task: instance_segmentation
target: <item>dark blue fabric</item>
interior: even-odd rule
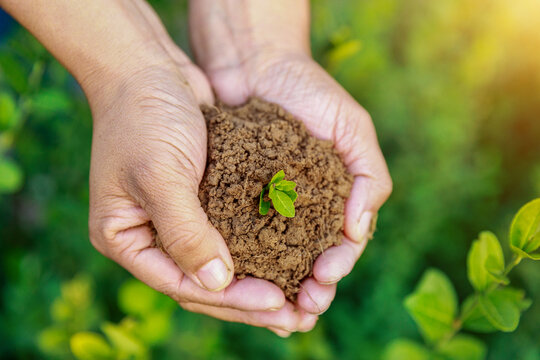
[[[0,8],[0,42],[2,42],[9,32],[9,31],[13,26],[15,23],[13,19],[4,11]]]

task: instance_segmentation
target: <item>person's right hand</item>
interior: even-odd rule
[[[205,169],[207,140],[205,122],[198,104],[213,102],[212,92],[205,77],[173,43],[150,8],[140,1],[140,9],[159,38],[159,46],[140,50],[152,52],[152,60],[133,68],[127,68],[120,84],[109,78],[107,84],[102,83],[103,79],[92,77],[92,89],[100,89],[89,94],[94,120],[94,128],[90,180],[90,238],[95,247],[102,253],[120,264],[145,283],[175,299],[183,308],[230,321],[236,321],[269,328],[279,334],[310,328],[316,322],[316,316],[296,311],[286,302],[282,291],[270,282],[252,278],[240,280],[233,279],[233,263],[225,242],[219,233],[210,223],[198,200],[198,187]],[[153,245],[153,236],[149,225],[150,221],[155,226],[167,255]]]

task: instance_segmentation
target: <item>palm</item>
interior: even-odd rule
[[[319,312],[328,305],[335,293],[335,282],[350,271],[363,250],[370,232],[375,213],[388,195],[389,179],[385,163],[379,148],[373,125],[367,112],[317,64],[306,56],[290,56],[267,62],[247,62],[237,67],[210,70],[209,75],[212,83],[218,94],[224,101],[235,104],[245,102],[248,97],[256,96],[281,105],[304,123],[309,131],[316,137],[333,141],[349,170],[355,177],[355,182],[345,210],[345,237],[343,245],[328,249],[324,256],[318,259],[314,267],[314,278],[306,279],[298,300],[300,306],[310,312]],[[363,216],[364,212],[371,215],[367,221]],[[236,81],[229,81],[234,77]]]

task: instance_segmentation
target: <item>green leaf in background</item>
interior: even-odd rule
[[[67,345],[69,342],[69,338],[68,331],[61,327],[53,325],[45,328],[39,332],[37,339],[37,345],[40,350],[45,353],[53,357],[59,357],[65,353]]]
[[[134,330],[135,335],[146,344],[151,345],[155,345],[163,343],[168,339],[171,332],[173,323],[171,320],[171,316],[170,312],[164,311],[153,311],[145,314],[138,322]]]
[[[471,295],[463,302],[462,309],[462,313],[466,313],[469,315],[463,319],[463,327],[464,329],[482,333],[489,333],[497,331],[497,328],[494,327],[485,316],[480,307],[478,303],[477,295]]]
[[[534,253],[540,246],[540,198],[532,201],[526,204],[518,211],[511,224],[509,237],[511,249],[520,256],[527,257],[536,260],[540,260],[540,253]]]
[[[102,335],[90,332],[80,332],[73,335],[70,340],[70,348],[75,357],[80,360],[91,360],[114,359],[114,352],[110,345],[106,341]]]
[[[124,328],[115,324],[108,322],[102,325],[102,330],[118,352],[120,358],[125,357],[134,357],[137,359],[142,359],[147,358],[147,350],[139,339],[138,339],[130,333]]]
[[[121,310],[127,314],[132,315],[144,315],[149,312],[155,310],[155,305],[157,301],[157,298],[160,294],[143,283],[134,279],[130,279],[123,283],[119,290],[118,299],[118,303]]]
[[[487,230],[479,234],[479,239],[474,241],[468,253],[467,266],[468,277],[470,282],[475,289],[479,291],[484,291],[490,284],[501,281],[490,273],[498,274],[504,272],[504,259],[501,246],[495,235]]]
[[[417,324],[422,334],[428,342],[435,342],[440,339],[453,330],[453,324],[457,309],[457,301],[455,291],[451,283],[444,273],[435,269],[430,269],[425,272],[414,293],[408,296],[405,300],[405,306]]]
[[[405,339],[396,339],[389,344],[386,348],[382,356],[382,360],[431,360],[432,358],[428,349],[424,346],[418,343],[411,340]]]
[[[23,181],[23,175],[22,171],[18,165],[11,160],[4,158],[0,158],[0,193],[11,193],[16,191],[20,189],[22,185]]]
[[[285,175],[284,171],[282,170],[279,171],[273,176],[269,184],[274,184],[284,179]]]
[[[496,290],[502,294],[513,302],[521,312],[525,311],[530,307],[532,303],[531,299],[525,298],[525,290],[509,287],[505,287]]]
[[[0,95],[0,131],[4,131],[11,128],[15,125],[17,118],[17,111],[15,99],[8,93],[2,92]]]
[[[487,353],[487,349],[484,343],[474,337],[465,335],[457,335],[449,341],[445,343],[443,343],[439,349],[438,353],[444,356],[444,359],[451,360],[482,360],[486,358]]]
[[[63,91],[58,89],[51,88],[49,89],[44,89],[35,94],[31,99],[31,109],[32,113],[39,116],[40,115],[48,116],[53,115],[57,113],[66,112],[70,109],[71,105],[71,101],[67,94]]]
[[[13,54],[6,52],[0,52],[0,68],[7,81],[12,88],[18,93],[23,93],[27,90],[27,85],[28,73],[22,64],[19,59],[15,58]]]
[[[271,199],[273,205],[277,212],[286,217],[291,218],[295,216],[295,210],[293,202],[291,198],[285,193],[279,190],[275,189],[272,192],[272,187],[271,185],[269,196]]]
[[[518,326],[520,314],[520,308],[516,302],[512,294],[507,292],[502,289],[497,289],[487,294],[482,294],[479,298],[479,305],[484,315],[492,325],[500,331],[509,332],[514,331]]]

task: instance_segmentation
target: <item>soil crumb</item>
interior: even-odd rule
[[[227,243],[234,261],[235,273],[239,279],[249,276],[265,279],[273,282],[283,290],[287,298],[294,302],[301,287],[300,282],[312,274],[313,261],[327,248],[341,243],[344,220],[344,202],[349,195],[353,178],[347,171],[331,141],[324,141],[311,136],[303,124],[278,106],[258,99],[252,99],[241,107],[229,107],[219,104],[214,107],[203,107],[203,111],[208,127],[208,155],[206,172],[200,186],[199,197],[211,223],[217,228]],[[295,218],[286,218],[271,208],[268,214],[263,216],[258,213],[259,195],[262,189],[279,170],[284,170],[287,179],[297,183],[298,198],[295,203],[296,213]]]

